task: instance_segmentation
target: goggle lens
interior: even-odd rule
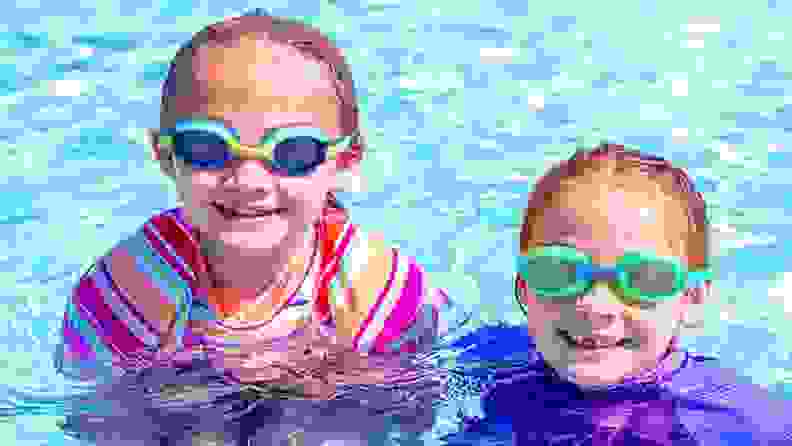
[[[175,155],[185,162],[199,168],[217,168],[222,166],[232,158],[226,142],[222,137],[213,133],[200,130],[186,130],[172,134],[173,149]]]
[[[278,143],[275,147],[273,155],[273,167],[278,170],[286,172],[296,176],[303,175],[311,171],[326,160],[327,150],[327,144],[309,136],[297,136],[295,137],[290,137]]]

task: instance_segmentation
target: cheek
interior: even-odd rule
[[[650,310],[639,310],[633,313],[631,318],[626,321],[627,326],[632,335],[640,337],[648,353],[659,353],[666,348],[668,342],[675,333],[679,323],[680,317],[680,307],[672,303],[656,307]]]
[[[280,180],[279,191],[283,194],[283,198],[290,203],[290,205],[296,212],[301,220],[311,221],[319,217],[326,203],[328,192],[332,191],[328,184],[328,178],[314,174],[306,178],[284,178]]]
[[[329,163],[325,163],[317,168],[312,174],[306,177],[292,178],[285,178],[281,179],[281,186],[284,191],[301,201],[315,203],[324,203],[328,193],[334,189],[335,181],[335,171],[328,166]]]
[[[285,178],[281,179],[279,188],[281,192],[292,200],[301,204],[301,206],[314,207],[319,203],[323,203],[329,190],[321,179],[310,177],[312,178]]]
[[[520,300],[526,317],[530,334],[535,338],[541,336],[549,330],[560,317],[561,309],[561,304],[544,302],[537,300],[535,296],[530,292],[522,291]]]
[[[209,174],[199,173],[186,176],[177,187],[180,194],[185,200],[194,203],[200,203],[209,199],[212,191],[216,189],[219,182],[220,181]]]
[[[184,201],[190,202],[201,201],[207,198],[210,194],[221,183],[222,174],[218,172],[204,171],[195,171],[184,165],[180,162],[176,160],[176,176],[174,180],[177,191]]]

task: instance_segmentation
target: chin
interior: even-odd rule
[[[592,386],[617,384],[621,382],[624,376],[629,372],[625,370],[616,370],[605,365],[592,367],[568,366],[563,370],[557,370],[559,374],[569,381],[581,386]]]
[[[263,250],[272,248],[280,244],[286,237],[288,229],[288,225],[285,224],[276,226],[270,225],[259,230],[229,230],[218,232],[212,237],[220,241],[225,245],[229,247],[240,249]]]
[[[557,351],[553,354],[544,356],[548,363],[564,378],[579,385],[600,385],[617,384],[635,368],[633,353],[621,348],[616,347],[607,351],[602,351],[590,354],[567,351]]]
[[[230,220],[209,209],[203,209],[191,215],[193,224],[198,227],[205,237],[218,241],[229,247],[244,249],[268,249],[276,246],[284,240],[290,231],[292,224],[288,214],[267,216],[263,218]]]

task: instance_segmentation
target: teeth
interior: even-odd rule
[[[576,343],[577,343],[585,348],[597,348],[601,346],[601,345],[592,338],[583,337],[581,338],[576,339]]]
[[[265,213],[267,213],[267,211],[245,211],[233,210],[233,213],[239,215],[248,216],[252,216],[259,215]]]
[[[604,348],[611,347],[617,344],[608,344],[603,342],[599,342],[596,338],[583,336],[574,336],[567,334],[574,344],[581,346],[584,348]]]
[[[239,210],[231,207],[227,207],[223,205],[219,204],[214,204],[223,214],[227,216],[248,217],[253,217],[272,214],[277,212],[277,210]]]

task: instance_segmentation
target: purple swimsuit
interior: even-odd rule
[[[644,377],[620,384],[585,390],[561,378],[544,361],[527,335],[518,328],[498,327],[493,330],[512,332],[523,339],[505,341],[513,346],[528,347],[527,360],[521,360],[519,367],[501,368],[489,372],[482,399],[483,418],[466,419],[463,431],[446,438],[448,446],[491,444],[579,446],[678,445],[792,445],[792,405],[789,401],[774,399],[768,392],[732,371],[717,366],[715,358],[696,355],[680,350],[684,358],[677,367],[669,367],[666,361],[661,361],[658,368]],[[497,333],[485,348],[480,337],[475,341],[482,352],[499,350],[493,345],[502,342],[504,333]]]

